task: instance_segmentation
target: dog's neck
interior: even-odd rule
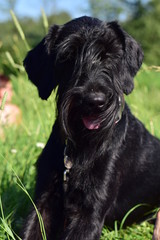
[[[120,105],[120,109],[118,113],[117,114],[117,119],[114,126],[112,134],[108,135],[107,139],[106,141],[106,137],[100,141],[97,142],[98,143],[96,147],[96,143],[92,137],[90,142],[88,138],[88,145],[84,145],[82,140],[82,142],[73,143],[70,139],[66,139],[65,141],[64,158],[64,165],[66,169],[70,170],[72,167],[74,163],[74,159],[75,159],[77,155],[76,152],[79,155],[89,154],[88,149],[89,149],[89,145],[93,145],[93,147],[97,152],[97,148],[99,152],[102,147],[103,150],[103,146],[101,146],[105,144],[107,144],[110,146],[111,141],[117,141],[117,138],[118,138],[120,142],[119,135],[117,134],[117,130],[118,128],[120,132],[124,132],[125,131],[123,122],[126,121],[128,122],[125,115],[125,104]],[[108,149],[110,152],[110,147]],[[103,144],[101,145],[101,141]],[[93,138],[93,135],[92,136]],[[106,150],[106,147],[105,148]]]
[[[112,134],[109,134],[107,138],[106,139],[106,135],[104,135],[105,139],[99,140],[95,142],[93,136],[95,135],[92,135],[91,139],[88,139],[88,145],[84,145],[84,141],[83,140],[78,142],[72,142],[72,140],[68,139],[65,140],[64,160],[65,171],[64,174],[64,182],[68,175],[74,163],[75,165],[77,163],[77,161],[82,164],[83,164],[83,159],[85,159],[85,154],[90,155],[89,148],[92,147],[95,149],[95,154],[90,156],[90,159],[94,158],[96,154],[96,150],[97,151],[101,152],[102,156],[107,153],[103,153],[104,145],[105,143],[105,148],[106,150],[106,145],[108,145],[108,154],[111,150],[112,153],[112,149],[109,147],[112,146],[111,141],[114,142],[116,141],[121,142],[121,138],[118,133],[119,132],[123,132],[125,131],[124,126],[128,125],[127,124],[123,124],[124,120],[125,122],[127,121],[128,122],[125,115],[125,102],[123,97],[119,97],[119,110],[116,118],[115,125],[112,130]],[[77,153],[79,157],[80,156],[82,157],[78,159],[77,158]],[[99,137],[101,138],[102,137],[103,139],[103,136]],[[119,131],[116,130],[119,129]],[[76,158],[76,163],[75,161]]]

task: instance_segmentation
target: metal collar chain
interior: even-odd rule
[[[119,103],[119,110],[117,114],[117,118],[115,122],[116,125],[120,120],[121,120],[123,111],[124,109],[124,97],[123,96],[121,97],[120,95],[118,99]]]
[[[63,176],[63,181],[66,182],[68,181],[70,170],[72,168],[73,164],[71,157],[69,157],[69,154],[72,154],[68,152],[70,151],[69,150],[68,140],[65,148],[64,151],[64,164],[65,168]]]

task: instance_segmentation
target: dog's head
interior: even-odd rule
[[[53,25],[48,34],[37,47],[30,51],[24,61],[24,65],[28,74],[29,78],[38,88],[39,94],[42,99],[47,99],[54,88],[58,85],[58,108],[60,120],[65,133],[69,138],[75,131],[90,130],[98,131],[101,128],[111,128],[117,122],[123,107],[123,94],[130,94],[134,87],[133,79],[142,64],[143,56],[141,48],[137,42],[129,35],[115,22],[103,22],[97,19],[88,17],[82,17],[73,20],[62,26]]]

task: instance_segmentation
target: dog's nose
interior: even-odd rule
[[[86,97],[85,102],[92,107],[97,107],[99,108],[104,106],[106,100],[105,95],[104,93],[100,92],[93,92],[89,93]]]
[[[93,98],[93,101],[95,105],[99,107],[104,105],[105,101],[105,95],[100,93],[96,94],[95,95]]]

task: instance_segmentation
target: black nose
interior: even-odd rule
[[[85,103],[91,107],[96,107],[100,108],[104,106],[106,99],[105,94],[101,92],[92,92],[88,93],[85,97],[85,100],[84,98]]]

